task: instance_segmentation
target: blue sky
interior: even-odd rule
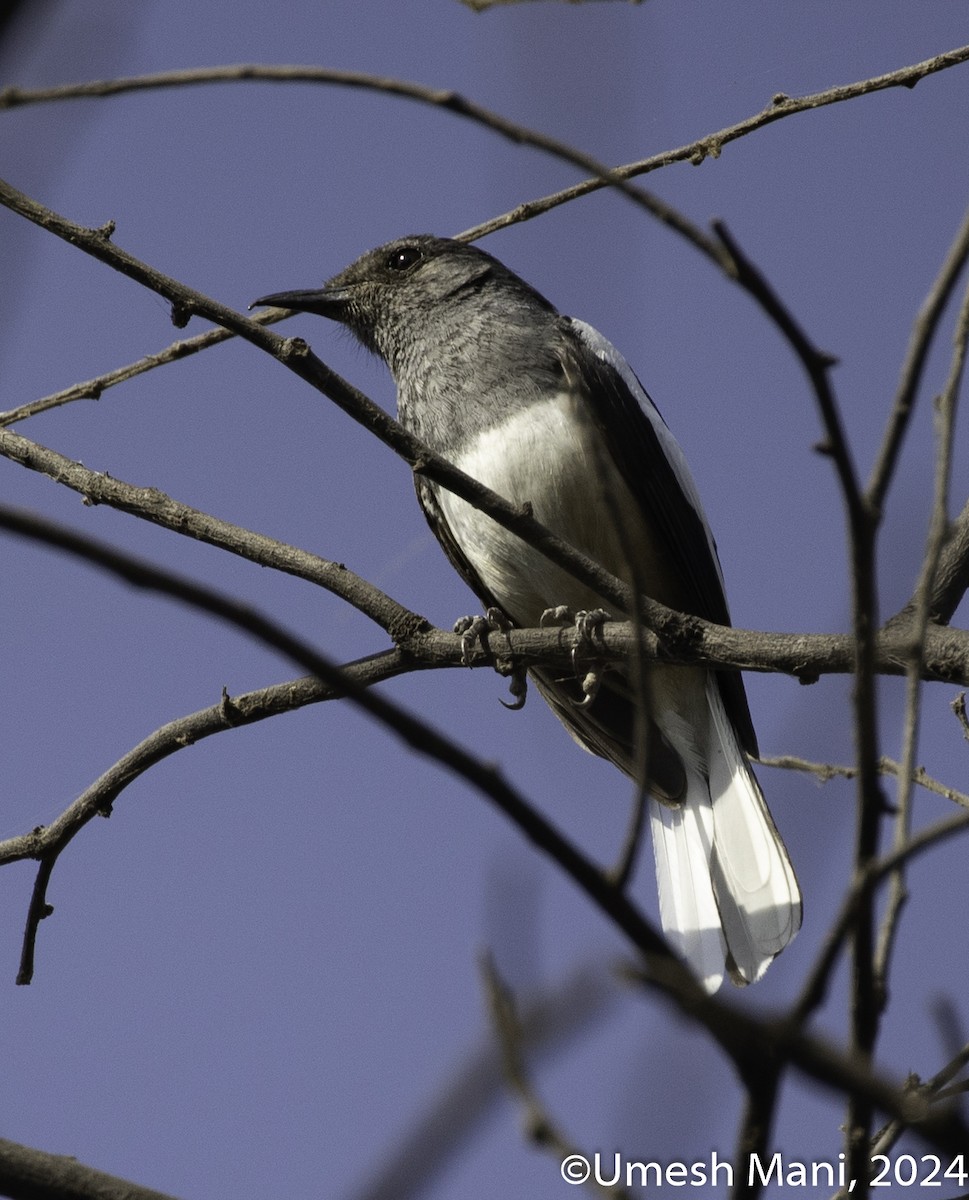
[[[77,838],[56,869],[32,987],[13,986],[33,869],[25,863],[0,871],[3,1134],[190,1199],[301,1194],[352,1198],[488,1032],[477,959],[486,947],[523,998],[592,963],[606,976],[626,949],[613,929],[480,798],[345,705],[328,704],[208,740],[154,769]],[[796,95],[879,74],[964,43],[965,9],[949,0],[770,3],[518,4],[475,15],[454,0],[352,0],[169,4],[65,0],[42,7],[2,48],[3,81],[26,87],[228,62],[318,63],[446,87],[614,163],[683,145],[762,109],[778,91]],[[373,93],[298,85],[235,84],[21,108],[0,114],[4,177],[69,218],[95,226],[113,218],[119,246],[239,310],[265,292],[315,285],[371,246],[404,232],[454,233],[577,179],[575,170],[442,112]],[[849,590],[842,509],[811,398],[795,360],[749,300],[687,245],[618,195],[598,193],[483,242],[566,312],[590,321],[624,352],[685,448],[717,537],[735,623],[751,629],[827,631],[849,627]],[[969,70],[963,66],[901,89],[787,119],[727,147],[718,160],[654,173],[647,184],[698,222],[721,216],[820,345],[841,359],[834,378],[862,474],[880,442],[911,324],[965,209]],[[423,524],[406,467],[327,402],[254,348],[234,342],[21,425],[19,431],[90,466],[342,562],[444,627],[474,606]],[[159,725],[220,697],[289,678],[289,664],[220,625],[24,543],[3,541],[3,837],[49,822],[103,770]],[[669,1161],[731,1153],[739,1108],[730,1067],[659,1002],[619,989],[598,1025],[536,1072],[551,1109],[580,1146]],[[164,301],[3,210],[2,409],[22,403],[160,349],[176,337]],[[423,674],[386,688],[501,769],[592,854],[610,861],[622,836],[629,787],[611,767],[579,752],[534,695],[522,714],[503,710],[504,683],[483,671]],[[341,660],[383,648],[383,634],[330,596],[99,506],[1,460],[3,497],[245,597]],[[933,1073],[948,1055],[932,1003],[962,996],[969,962],[961,913],[965,854],[951,845],[914,867],[879,1060],[889,1071]],[[759,774],[806,891],[804,930],[743,1004],[776,1007],[795,996],[846,887],[853,825],[851,787],[763,769]],[[932,482],[932,399],[948,369],[947,324],[887,509],[878,570],[885,616],[910,596],[921,558]],[[812,687],[759,676],[747,682],[763,753],[851,761],[850,680],[833,676]],[[566,1189],[551,1158],[524,1144],[514,1100],[500,1101],[428,1195],[560,1197]],[[777,1139],[791,1156],[831,1158],[840,1150],[840,1108],[814,1087],[788,1082]],[[337,328],[303,316],[287,325],[344,375],[392,410],[390,378]],[[968,751],[948,707],[954,688],[928,688],[920,762],[964,790]],[[901,687],[883,684],[884,753],[900,755]],[[841,975],[817,1028],[842,1035],[845,985]],[[960,440],[952,488],[957,507],[969,491],[969,463]],[[648,851],[635,894],[656,915]],[[919,796],[919,824],[947,814],[943,799]]]

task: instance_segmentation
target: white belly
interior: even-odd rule
[[[564,392],[516,414],[498,430],[485,432],[453,460],[458,467],[514,504],[531,503],[535,518],[622,578],[635,578],[647,592],[667,591],[655,587],[657,558],[652,538],[638,506],[614,466],[593,425],[572,396]],[[600,598],[549,562],[544,556],[451,493],[438,488],[437,499],[453,535],[488,591],[520,626],[534,626],[545,608],[563,604],[575,609],[603,606]],[[616,512],[622,513],[621,534],[617,531]],[[635,558],[635,573],[628,568],[629,557]]]

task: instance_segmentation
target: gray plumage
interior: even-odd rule
[[[258,300],[316,313],[341,322],[387,363],[397,383],[400,420],[441,455],[515,504],[531,503],[536,518],[607,568],[669,606],[721,624],[730,623],[715,546],[683,454],[634,374],[616,350],[590,326],[559,314],[544,297],[491,256],[466,244],[419,234],[371,250],[317,291],[281,293]],[[649,804],[663,929],[712,991],[727,969],[737,983],[755,980],[800,927],[801,902],[796,879],[744,751],[756,755],[756,741],[739,673],[657,665],[650,670]],[[611,606],[542,556],[449,491],[418,476],[418,497],[432,528],[450,560],[485,605],[498,607],[519,627],[535,627],[545,610],[563,604],[576,611]],[[609,671],[591,705],[578,708],[581,693],[574,677],[545,670],[532,673],[538,688],[576,742],[633,776],[636,762],[635,697],[624,670]]]

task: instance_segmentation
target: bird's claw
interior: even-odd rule
[[[598,669],[594,668],[587,671],[580,681],[580,685],[583,695],[582,700],[569,700],[574,707],[580,709],[590,708],[594,701],[601,685],[602,672]]]
[[[488,633],[495,631],[508,631],[510,624],[502,612],[494,607],[490,607],[484,615],[466,616],[458,619],[453,626],[453,632],[461,636],[462,654],[462,661],[467,667],[472,665],[473,653],[476,643],[484,648]]]
[[[573,624],[575,620],[575,614],[572,609],[565,605],[558,605],[544,610],[540,617],[539,625],[543,628],[551,624],[562,625],[566,625]]]
[[[511,623],[502,611],[495,607],[489,607],[484,615],[468,616],[457,619],[452,630],[461,637],[462,653],[462,662],[468,667],[472,666],[474,648],[476,644],[486,648],[486,636],[492,632],[507,632],[512,628]],[[510,710],[517,711],[524,707],[527,697],[527,674],[523,668],[514,668],[511,673],[510,684],[511,702],[501,701],[502,705]]]
[[[583,695],[581,700],[570,700],[575,708],[590,708],[600,689],[603,670],[598,665],[583,670],[578,663],[578,653],[592,649],[604,623],[610,616],[604,609],[583,610],[575,612],[565,605],[545,609],[540,618],[540,625],[554,624],[574,626],[571,653],[573,669],[578,679]]]
[[[510,693],[514,698],[510,703],[500,699],[501,704],[510,711],[520,711],[524,706],[527,699],[527,674],[524,669],[516,668],[512,673],[510,679]]]
[[[597,634],[601,634],[602,627],[609,618],[609,614],[601,608],[590,610],[585,610],[575,613],[574,620],[574,649],[584,644],[592,644],[595,640]]]

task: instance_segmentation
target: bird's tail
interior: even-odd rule
[[[738,985],[756,981],[797,932],[801,922],[801,896],[793,868],[755,778],[724,709],[715,677],[707,680],[709,727],[705,753],[698,754],[698,746],[679,747],[675,731],[663,730],[683,758],[687,771],[686,799],[675,808],[650,798],[650,814],[662,924],[666,935],[712,993],[721,985],[725,969]]]

